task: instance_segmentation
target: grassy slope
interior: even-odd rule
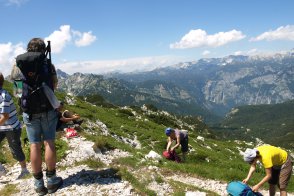
[[[250,130],[247,135],[259,138],[269,143],[289,148],[294,148],[294,100],[280,104],[251,106],[246,106],[238,107],[238,112],[230,115],[222,124],[223,128],[225,126],[233,129],[238,133],[243,133],[247,131],[245,130]]]
[[[207,126],[195,119],[192,129],[185,128],[189,130],[189,144],[192,150],[193,151],[188,154],[186,163],[180,164],[172,162],[159,162],[157,166],[173,171],[177,171],[212,179],[222,180],[228,182],[232,180],[242,180],[247,174],[249,167],[246,163],[244,163],[238,149],[244,150],[248,147],[254,147],[254,145],[243,142],[229,141],[220,141],[203,129]],[[139,163],[143,156],[151,150],[153,150],[160,154],[163,151],[166,140],[163,129],[171,125],[167,124],[156,124],[154,118],[150,118],[146,113],[137,108],[137,115],[141,115],[141,119],[137,119],[130,113],[123,110],[134,111],[132,108],[124,109],[113,108],[95,107],[78,99],[75,106],[70,106],[70,109],[75,111],[80,114],[89,118],[93,121],[98,119],[107,125],[112,134],[132,139],[135,134],[142,145],[142,149],[135,149],[130,146],[117,141],[112,138],[107,139],[110,147],[121,148],[128,151],[133,154],[132,158],[118,160],[118,163],[123,167],[131,167],[131,168],[144,166],[144,163]],[[258,169],[251,182],[253,184],[257,182],[264,174],[263,169]],[[167,116],[167,122],[178,122],[175,116]],[[195,138],[200,135],[205,137],[204,142]],[[289,190],[294,191],[294,184],[292,181],[290,184]],[[160,111],[156,115],[161,118]],[[97,130],[97,137],[99,137],[99,130]],[[96,137],[91,137],[94,142]],[[150,119],[147,121],[143,119]]]
[[[102,145],[106,148],[119,148],[129,152],[132,156],[128,158],[122,158],[113,163],[113,167],[119,169],[122,178],[130,180],[137,192],[141,192],[147,194],[154,194],[151,190],[146,189],[146,180],[140,176],[133,175],[132,170],[138,170],[149,165],[155,165],[168,173],[171,173],[176,171],[190,175],[194,175],[206,178],[220,180],[228,182],[232,180],[242,180],[247,174],[249,167],[246,163],[244,163],[238,149],[245,150],[246,147],[254,147],[244,142],[228,141],[221,141],[216,139],[209,132],[204,124],[196,119],[194,120],[189,119],[189,124],[186,124],[182,121],[174,116],[165,114],[160,112],[143,111],[139,108],[122,108],[112,107],[114,108],[95,106],[80,99],[76,99],[75,106],[67,105],[67,109],[80,114],[83,118],[95,123],[96,119],[106,124],[111,134],[108,136],[102,136],[100,128],[92,129],[84,124],[84,130],[81,134],[90,140],[94,141],[97,146]],[[165,127],[171,126],[174,127],[182,125],[184,128],[189,130],[189,143],[191,151],[188,155],[185,163],[179,164],[164,160],[157,163],[149,162],[141,162],[142,158],[152,149],[161,155],[166,142],[166,138],[163,131]],[[114,139],[114,135],[132,139],[136,135],[142,146],[142,149],[136,149],[129,145]],[[250,183],[251,185],[259,181],[264,174],[263,169],[259,169]],[[58,148],[59,159],[63,156],[64,148]],[[294,192],[294,181],[292,180],[289,186],[289,191]],[[66,94],[58,93],[59,99],[65,100]],[[200,135],[206,139],[203,141],[195,139]],[[14,160],[5,160],[3,161],[9,162]],[[136,110],[136,115],[133,114]]]

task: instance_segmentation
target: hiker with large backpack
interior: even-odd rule
[[[275,188],[276,184],[279,187],[281,196],[286,196],[287,194],[286,189],[292,174],[292,170],[293,164],[291,157],[286,151],[280,148],[274,146],[268,145],[264,145],[251,149],[246,149],[243,155],[246,162],[250,164],[250,169],[247,176],[243,181],[243,183],[247,183],[253,174],[256,168],[257,161],[261,162],[265,170],[266,175],[261,181],[251,188],[253,191],[257,191],[264,183],[269,182],[269,195],[271,196],[275,195]]]
[[[20,105],[23,112],[23,120],[26,126],[26,130],[30,145],[30,157],[34,179],[35,190],[40,195],[56,192],[59,187],[63,184],[62,178],[56,176],[56,158],[55,139],[57,116],[56,106],[51,103],[54,96],[54,89],[56,86],[56,74],[55,69],[51,62],[51,56],[50,41],[47,46],[41,38],[34,38],[27,44],[27,52],[16,57],[16,65],[13,70],[11,76],[15,83],[16,86],[21,86]],[[42,142],[44,143],[45,151],[46,174],[47,182],[47,188],[45,187],[43,178],[42,165]],[[53,94],[53,98],[49,96]],[[49,58],[46,57],[49,53]]]

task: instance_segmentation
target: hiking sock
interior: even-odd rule
[[[46,177],[49,178],[54,177],[52,176],[56,175],[56,169],[55,169],[51,171],[50,172],[47,168],[46,173]]]
[[[39,180],[43,178],[43,174],[42,171],[38,173],[33,173],[34,178],[37,180]]]

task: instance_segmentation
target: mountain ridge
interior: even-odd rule
[[[130,104],[139,105],[145,101],[152,100],[153,104],[161,109],[184,115],[202,115],[207,122],[215,121],[235,107],[243,105],[252,105],[278,103],[294,99],[294,81],[293,77],[294,71],[294,53],[292,50],[286,53],[263,56],[256,56],[232,55],[222,58],[201,59],[197,61],[181,63],[163,68],[158,68],[152,71],[146,72],[121,74],[115,73],[105,75],[85,74],[67,75],[67,78],[60,77],[60,84],[59,89],[67,92],[71,92],[76,95],[81,94],[101,94],[105,99],[118,105]],[[196,108],[193,110],[187,110],[186,107],[180,108],[179,103],[190,106],[187,108]],[[162,107],[163,102],[175,102]],[[90,79],[100,81],[97,83],[91,83]],[[75,76],[79,76],[80,80],[76,80]],[[78,82],[84,84],[79,86]]]

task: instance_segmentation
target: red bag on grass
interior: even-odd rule
[[[77,137],[79,136],[75,129],[71,128],[67,128],[65,129],[66,133],[66,138],[68,139],[72,138]]]
[[[181,160],[180,158],[175,151],[163,151],[163,155],[166,159],[178,162],[178,163],[182,161]]]

